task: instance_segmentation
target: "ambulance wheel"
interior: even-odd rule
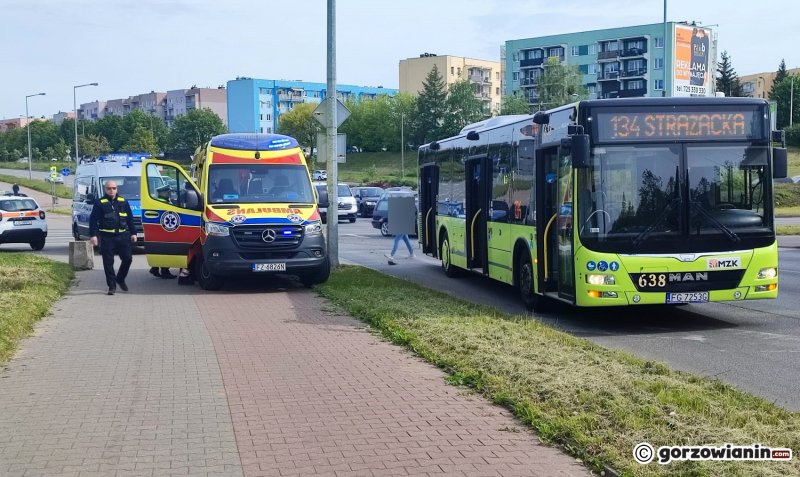
[[[307,287],[311,287],[314,285],[323,283],[327,281],[329,277],[330,273],[330,261],[328,256],[326,254],[325,260],[321,266],[317,268],[315,272],[308,274],[300,275],[299,277],[302,283]]]
[[[203,290],[213,291],[222,289],[224,283],[222,277],[210,273],[203,257],[201,253],[196,262],[196,269],[197,267],[196,275],[198,283]]]

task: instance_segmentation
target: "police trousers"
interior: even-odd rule
[[[132,262],[132,254],[131,235],[127,232],[116,234],[100,233],[100,247],[107,284],[109,288],[116,288],[117,282],[124,282]],[[114,266],[114,256],[119,255],[121,263],[118,271],[115,275]]]

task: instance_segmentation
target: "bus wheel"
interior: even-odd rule
[[[452,278],[458,277],[460,274],[458,268],[453,265],[451,258],[451,252],[449,244],[449,239],[447,233],[445,232],[442,238],[441,247],[440,246],[441,251],[440,254],[442,262],[442,266],[447,277]]]
[[[196,260],[196,276],[199,284],[202,289],[211,291],[220,290],[223,286],[223,281],[221,277],[210,273],[205,263],[205,260],[201,252]]]
[[[310,288],[314,285],[323,283],[327,281],[329,277],[330,273],[330,262],[329,257],[326,256],[324,263],[314,272],[310,274],[300,275],[299,277],[301,281],[305,286]]]
[[[521,297],[527,309],[531,311],[543,311],[543,306],[544,298],[536,294],[534,290],[534,278],[533,267],[529,253],[522,253],[517,268],[518,272],[517,281]]]

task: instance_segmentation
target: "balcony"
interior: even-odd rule
[[[644,76],[647,72],[647,68],[636,68],[638,69],[626,70],[621,72],[621,76],[626,78],[635,77],[639,77]]]
[[[474,75],[474,74],[469,76],[469,80],[473,83],[478,84],[484,84],[491,85],[491,82],[490,77],[486,76],[478,75]]]
[[[600,81],[618,80],[620,76],[620,72],[616,70],[610,71],[604,71],[600,70],[597,75],[597,80]]]
[[[608,91],[606,92],[602,92],[597,94],[597,98],[600,99],[609,99],[618,98],[620,97],[619,93],[621,92],[617,91]]]
[[[532,87],[536,86],[537,83],[539,78],[537,77],[526,77],[528,78],[524,78],[520,79],[520,86],[525,87]]]
[[[620,55],[622,57],[628,58],[633,57],[644,56],[647,52],[647,48],[645,47],[643,48],[633,48],[627,49],[622,51]]]
[[[620,98],[642,97],[646,96],[648,92],[647,88],[641,88],[639,89],[632,89],[620,90],[618,93]]]
[[[302,102],[303,98],[304,97],[300,94],[279,94],[278,97],[279,101],[287,101]]]
[[[620,55],[620,52],[617,50],[610,51],[604,51],[598,52],[598,61],[616,61]]]
[[[185,107],[187,110],[192,109],[196,109],[196,102],[194,98],[192,97],[188,98],[187,98],[185,103]]]
[[[545,60],[544,58],[532,58],[534,59],[530,59],[520,60],[520,68],[524,68],[537,67],[541,66],[544,64]]]

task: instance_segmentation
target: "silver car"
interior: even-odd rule
[[[62,184],[64,183],[64,179],[62,174],[58,174],[54,177],[47,175],[44,180],[47,182],[57,183]]]

